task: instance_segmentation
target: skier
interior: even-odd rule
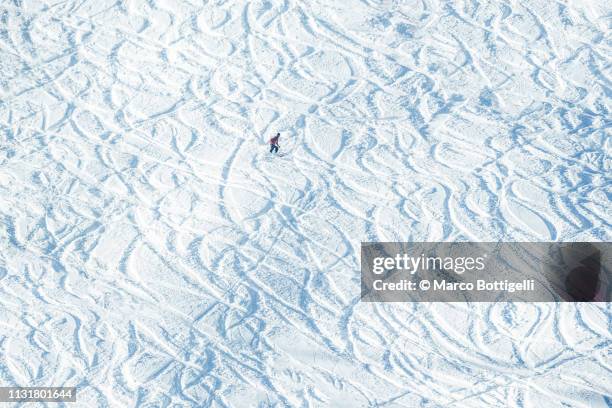
[[[270,151],[271,154],[272,152],[277,153],[279,149],[279,145],[278,142],[280,135],[280,133],[277,133],[277,134],[275,137],[271,138],[269,142],[271,146]]]

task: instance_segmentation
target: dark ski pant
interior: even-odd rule
[[[279,149],[279,146],[277,145],[272,144],[270,149],[270,153],[275,152],[273,153],[277,153]]]

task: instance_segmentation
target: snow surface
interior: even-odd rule
[[[609,304],[366,304],[359,301],[359,246],[361,241],[610,241],[612,234],[610,108],[611,5],[604,0],[560,1],[352,1],[48,0],[2,0],[0,8],[0,385],[79,386],[77,407],[188,406],[234,407],[315,406],[612,406],[612,312]],[[270,157],[266,141],[279,130],[284,158]]]

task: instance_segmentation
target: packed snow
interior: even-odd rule
[[[404,1],[188,0],[3,0],[0,9],[0,386],[78,386],[77,407],[321,407],[612,406],[612,315],[609,303],[361,303],[359,251],[361,241],[609,241],[612,235],[611,84],[611,4],[603,0]],[[267,140],[279,132],[281,157],[269,153]]]

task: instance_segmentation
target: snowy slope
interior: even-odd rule
[[[78,385],[78,407],[187,406],[235,407],[276,406],[605,406],[612,405],[612,317],[610,304],[367,304],[359,302],[359,245],[361,241],[610,241],[612,234],[610,108],[611,5],[603,0],[562,1],[334,1],[68,0],[62,1],[6,0],[0,2],[0,385]],[[268,156],[266,140],[280,130],[282,158]]]

